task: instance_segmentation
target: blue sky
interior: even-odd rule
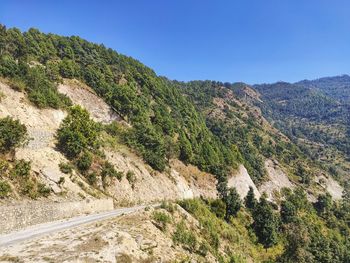
[[[158,74],[180,80],[208,79],[233,82],[242,81],[250,84],[283,80],[292,82],[307,78],[311,79],[319,77],[349,73],[350,57],[350,1],[340,0],[212,0],[168,0],[80,1],[68,1],[0,0],[0,22],[9,27],[17,27],[24,31],[33,26],[44,32],[49,32],[65,35],[78,35],[90,41],[104,44],[124,54],[134,57],[154,69]]]

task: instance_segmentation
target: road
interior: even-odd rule
[[[145,206],[137,206],[133,207],[127,208],[122,208],[111,211],[95,214],[81,216],[72,218],[65,220],[56,221],[32,226],[22,230],[4,235],[0,235],[0,248],[4,247],[28,240],[37,237],[75,227],[80,225],[98,221],[118,216],[125,214],[131,213],[139,210],[145,208]]]

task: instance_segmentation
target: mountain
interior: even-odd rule
[[[257,101],[256,103],[262,110],[264,115],[275,127],[279,129],[301,148],[304,152],[314,160],[326,166],[333,175],[346,182],[349,174],[350,140],[348,135],[350,134],[350,109],[347,100],[348,93],[347,88],[348,75],[338,77],[324,78],[312,81],[302,81],[294,84],[282,82],[273,84],[255,85],[253,86],[261,95],[262,102]]]
[[[320,78],[315,80],[305,80],[295,83],[297,85],[307,87],[312,89],[316,89],[333,98],[340,101],[349,103],[350,101],[350,76],[348,75],[342,75],[340,76]]]
[[[1,233],[12,231],[31,225],[87,213],[110,210],[115,206],[162,203],[155,207],[148,207],[132,215],[124,215],[119,219],[82,227],[81,231],[53,237],[43,237],[45,244],[60,243],[70,249],[66,250],[55,247],[37,253],[38,243],[0,250],[0,260],[32,261],[55,260],[59,258],[68,262],[75,260],[125,262],[189,261],[204,262],[346,262],[350,260],[348,239],[350,231],[349,221],[350,211],[348,176],[349,172],[349,109],[346,97],[341,95],[346,89],[347,76],[295,83],[276,83],[250,86],[244,83],[224,83],[217,81],[197,81],[183,82],[160,77],[151,69],[140,62],[104,46],[86,41],[77,36],[67,37],[43,33],[36,29],[26,31],[0,26],[0,218],[4,223]]]

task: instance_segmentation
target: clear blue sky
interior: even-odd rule
[[[142,0],[106,1],[102,0],[68,1],[0,0],[0,22],[9,27],[17,27],[24,31],[33,26],[44,32],[49,32],[65,35],[78,35],[93,42],[102,43],[124,54],[134,57],[154,69],[158,74],[180,80],[209,79],[234,82],[239,81],[250,83],[274,82],[279,80],[292,81],[349,73],[350,57],[350,0],[221,0]]]

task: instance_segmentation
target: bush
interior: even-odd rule
[[[97,176],[96,172],[91,172],[93,173],[89,173],[86,177],[90,185],[95,185],[97,181]]]
[[[41,183],[39,183],[37,187],[38,191],[38,193],[42,196],[47,197],[49,196],[51,192],[51,188],[46,186],[45,184]]]
[[[32,180],[28,179],[21,183],[21,193],[24,195],[26,195],[33,199],[36,199],[38,197],[38,193],[36,189],[36,182]]]
[[[31,168],[31,164],[30,161],[20,160],[18,161],[16,161],[16,163],[14,167],[11,172],[11,174],[14,178],[17,177],[29,177]]]
[[[13,79],[12,78],[9,84],[9,86],[13,89],[17,91],[22,92],[25,90],[26,86],[24,82],[20,79],[16,78]]]
[[[11,188],[9,184],[5,181],[0,181],[0,198],[4,198],[8,196],[11,191]]]
[[[133,172],[129,170],[126,175],[126,177],[128,181],[132,186],[133,189],[134,187],[134,185],[136,181],[136,177],[134,173],[135,172]]]
[[[103,166],[102,169],[101,175],[103,180],[105,180],[106,177],[115,177],[120,181],[122,178],[123,174],[120,172],[116,171],[114,167],[110,162],[106,161]]]
[[[68,116],[64,119],[57,133],[57,137],[58,141],[57,145],[60,150],[69,158],[74,158],[78,156],[82,151],[87,150],[92,150],[97,149],[98,143],[99,127],[94,121],[90,119],[89,113],[84,109],[79,106],[75,106],[70,108]]]
[[[85,172],[90,168],[92,164],[93,158],[92,154],[88,152],[83,152],[83,153],[77,160],[76,164],[79,170],[84,173]]]
[[[60,163],[59,165],[60,171],[66,174],[68,174],[72,173],[73,169],[74,168],[72,164],[68,163]]]
[[[8,152],[14,148],[19,146],[25,142],[27,138],[27,130],[25,125],[21,124],[18,120],[14,120],[10,117],[6,117],[1,119],[0,120],[0,153],[4,153]]]
[[[210,209],[217,217],[222,219],[225,218],[226,212],[226,205],[223,201],[219,199],[215,199],[210,202]]]
[[[157,227],[163,231],[167,230],[166,229],[167,224],[171,222],[171,220],[170,216],[163,212],[157,211],[156,210],[153,214],[153,218],[156,223]]]
[[[176,211],[176,206],[173,204],[169,202],[163,201],[160,206],[160,208],[161,208],[169,212],[170,213],[174,213],[175,209]]]
[[[173,235],[173,240],[175,244],[182,244],[184,248],[193,253],[196,251],[197,243],[197,239],[194,233],[187,229],[184,223],[185,222],[182,222],[176,225],[176,229]]]

